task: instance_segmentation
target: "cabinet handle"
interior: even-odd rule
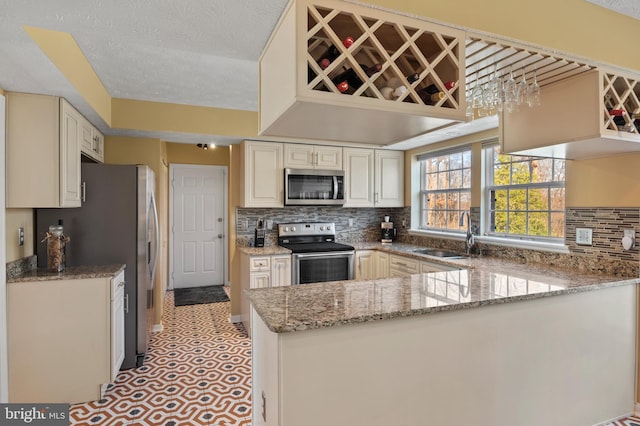
[[[82,182],[81,185],[81,200],[82,202],[86,202],[86,182]]]
[[[128,313],[129,311],[129,299],[128,294],[125,294],[124,299],[124,309],[125,313]]]

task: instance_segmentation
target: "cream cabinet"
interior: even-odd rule
[[[461,268],[454,267],[445,265],[433,262],[425,261],[420,261],[420,273],[439,272],[458,270]]]
[[[124,275],[119,274],[114,277],[16,282],[7,284],[7,322],[9,382],[9,403],[79,403],[100,399],[107,384],[114,381],[124,357],[124,287],[120,287]]]
[[[344,148],[345,178],[346,198],[344,207],[404,207],[404,152],[400,151],[359,148]]]
[[[88,120],[84,119],[81,123],[81,153],[100,163],[104,163],[104,137],[100,131],[91,124]]]
[[[354,275],[355,279],[360,280],[365,280],[378,278],[377,274],[376,255],[376,250],[358,250],[355,254],[355,271]]]
[[[242,154],[241,167],[242,207],[279,208],[284,207],[283,183],[284,179],[283,154],[283,143],[249,141],[243,141],[240,148]]]
[[[260,135],[335,141],[344,141],[380,145],[401,141],[457,121],[464,121],[465,83],[464,47],[466,35],[463,31],[361,5],[335,0],[296,0],[289,3],[263,52],[259,62]],[[357,76],[343,92],[344,72],[350,70]],[[440,96],[437,101],[425,95],[434,86]],[[396,90],[397,96],[389,96],[388,89],[401,87],[405,90]],[[359,88],[352,84],[359,79]],[[378,69],[371,74],[366,69]]]
[[[273,255],[271,259],[272,263],[271,280],[272,286],[284,286],[291,285],[292,272],[291,267],[291,255]]]
[[[376,278],[385,278],[389,276],[389,254],[382,251],[376,251],[376,267],[377,271]]]
[[[417,274],[421,273],[420,268],[420,261],[416,259],[398,255],[390,254],[389,257],[389,277],[403,277],[408,276],[413,274]]]
[[[640,151],[640,78],[625,76],[603,70],[593,70],[541,87],[542,105],[535,108],[520,108],[519,112],[509,114],[503,113],[500,123],[500,140],[503,152],[569,159],[587,159]]]
[[[111,280],[111,382],[115,381],[117,374],[121,367],[125,357],[125,289],[124,270]]]
[[[81,170],[80,166],[81,124],[84,119],[66,100],[58,97],[20,93],[7,93],[6,164],[6,208],[80,207]]]
[[[244,324],[246,328],[250,331],[250,321],[249,316],[250,308],[250,304],[243,290],[254,288],[264,288],[291,285],[291,254],[265,255],[252,255],[245,253],[241,253],[240,259],[241,267],[240,273],[241,291],[241,320]]]
[[[333,146],[308,145],[296,144],[290,144],[284,144],[284,168],[311,169],[336,170],[342,170],[343,164],[343,152],[341,147]]]

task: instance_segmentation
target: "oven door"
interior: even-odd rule
[[[318,282],[350,280],[353,279],[354,267],[354,251],[342,251],[340,252],[292,253],[292,284],[302,284]]]

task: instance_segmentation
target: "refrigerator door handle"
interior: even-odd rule
[[[159,238],[159,232],[158,217],[157,208],[153,192],[152,191],[150,201],[152,211],[153,209],[154,225],[154,257],[151,266],[151,286],[154,286],[154,281],[156,266],[158,258]]]

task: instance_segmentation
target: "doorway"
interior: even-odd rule
[[[227,219],[227,166],[170,164],[170,266],[170,289],[222,285],[227,281],[227,247],[225,234]]]

